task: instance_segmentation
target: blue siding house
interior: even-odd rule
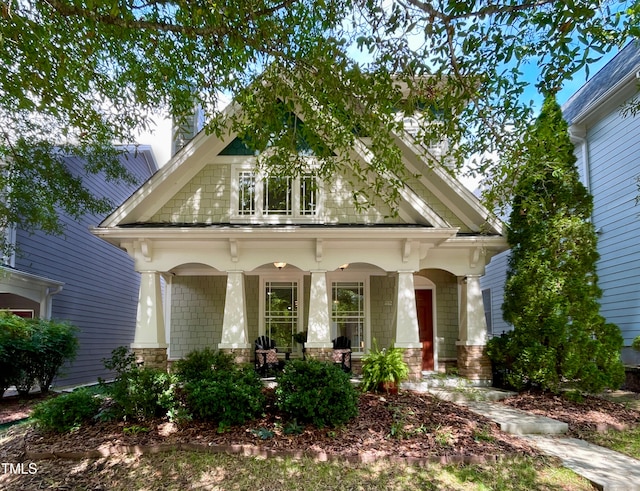
[[[5,257],[0,268],[0,309],[12,309],[23,315],[68,321],[79,328],[79,350],[75,361],[64,369],[64,374],[53,384],[61,386],[95,382],[98,376],[106,376],[102,361],[116,347],[131,344],[134,335],[140,275],[133,270],[133,262],[126,252],[117,249],[92,235],[88,228],[104,220],[104,216],[87,215],[78,220],[62,215],[65,226],[65,235],[55,236],[40,232],[30,233],[20,229],[9,231],[9,238],[15,245],[17,253],[10,257]],[[158,169],[150,147],[140,146],[136,148],[127,148],[120,158],[140,184]],[[136,185],[108,183],[102,175],[90,175],[85,178],[86,186],[98,197],[107,197],[117,204],[123,202],[136,189]],[[65,160],[71,170],[81,172],[84,162],[70,157]]]
[[[640,208],[635,201],[640,194],[638,185],[640,173],[640,118],[623,109],[640,95],[640,42],[631,42],[565,103],[562,108],[574,144],[578,168],[584,183],[593,195],[594,201],[593,221],[599,235],[598,248],[600,259],[598,263],[599,285],[603,291],[601,302],[601,313],[607,320],[619,326],[625,341],[622,357],[625,364],[640,364],[640,354],[630,348],[631,341],[640,334]],[[489,334],[497,335],[510,328],[502,319],[502,293],[507,266],[508,251],[493,257],[481,282],[484,293],[486,309],[491,311]]]

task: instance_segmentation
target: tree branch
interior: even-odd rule
[[[110,14],[99,14],[95,11],[73,6],[57,0],[46,0],[47,4],[60,15],[78,17],[90,19],[98,23],[129,29],[138,29],[176,33],[191,37],[224,36],[238,31],[232,24],[220,24],[215,26],[197,27],[192,27],[164,22],[142,20],[136,19],[125,19],[119,16]],[[277,12],[286,9],[299,0],[285,0],[271,7],[252,12],[243,19],[243,23],[272,15]],[[151,2],[155,4],[165,2]]]

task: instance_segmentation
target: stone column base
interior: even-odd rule
[[[168,370],[168,360],[166,348],[132,348],[131,350],[135,356],[138,363],[142,363],[145,368],[155,368],[163,370]]]
[[[307,347],[305,353],[306,359],[314,359],[319,361],[323,361],[330,362],[332,361],[333,348],[329,347],[330,348],[311,348]]]
[[[491,385],[492,379],[492,373],[491,362],[489,358],[486,354],[486,346],[482,345],[474,345],[470,346],[464,345],[457,345],[458,372],[460,376],[466,378],[476,385]]]
[[[403,355],[403,359],[407,364],[409,368],[409,380],[417,380],[421,379],[422,375],[422,352],[421,348],[404,348]]]
[[[222,353],[228,354],[234,357],[234,360],[236,364],[252,363],[253,351],[251,348],[221,348],[220,351]]]

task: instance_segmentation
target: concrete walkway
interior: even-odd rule
[[[503,431],[521,436],[537,447],[544,454],[561,459],[563,465],[590,481],[597,489],[605,491],[640,491],[640,461],[614,451],[576,439],[562,436],[568,431],[568,424],[508,407],[494,401],[507,397],[513,393],[489,388],[474,388],[426,387],[427,391],[442,399],[466,406],[472,411],[498,423]]]

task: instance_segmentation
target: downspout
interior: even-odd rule
[[[51,298],[52,296],[61,292],[63,288],[63,285],[58,285],[54,287],[47,287],[45,294],[44,304],[41,308],[40,317],[43,319],[47,320],[51,318],[52,308],[52,302]]]
[[[591,170],[590,167],[588,145],[588,141],[586,138],[586,131],[583,127],[571,126],[569,129],[569,135],[571,140],[574,144],[577,143],[581,144],[582,161],[584,169],[584,185],[591,194],[590,175]]]

